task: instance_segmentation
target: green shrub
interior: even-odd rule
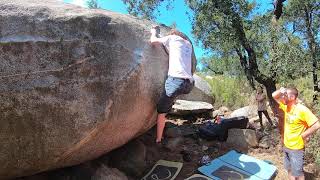
[[[310,162],[314,162],[320,166],[320,147],[319,149],[320,141],[320,130],[318,130],[311,138],[310,142],[307,144],[306,149],[306,159],[310,161]],[[319,101],[315,103],[314,103],[312,107],[311,107],[313,112],[314,112],[319,119],[320,115],[320,103]]]
[[[320,165],[320,150],[319,146],[320,138],[320,131],[317,132],[311,137],[310,141],[306,146],[306,160],[310,162],[314,162],[319,165]]]
[[[206,78],[212,89],[212,93],[215,99],[215,103],[214,105],[215,107],[226,106],[232,109],[234,109],[242,107],[247,105],[250,104],[250,96],[252,92],[251,88],[248,84],[246,80],[238,77],[215,76],[214,76],[210,78]]]

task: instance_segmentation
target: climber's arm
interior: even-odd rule
[[[161,39],[156,37],[156,33],[153,33],[153,31],[151,31],[151,35],[150,40],[151,44],[160,44],[163,43],[159,40]]]
[[[167,36],[159,38],[157,36],[157,32],[155,28],[152,28],[151,31],[151,35],[150,40],[151,44],[162,44],[166,46],[168,42],[169,38],[169,36]]]

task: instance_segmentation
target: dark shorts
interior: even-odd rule
[[[193,86],[193,81],[192,83],[189,79],[185,79],[172,77],[169,76],[166,81],[165,84],[165,89],[161,96],[159,101],[157,105],[157,112],[160,113],[167,113],[171,110],[172,106],[174,103],[175,98],[179,95],[183,94],[187,94],[192,90]]]
[[[303,170],[304,150],[305,149],[297,150],[292,150],[285,147],[283,148],[284,156],[284,168],[287,170],[291,170],[292,175],[296,177],[304,175]]]

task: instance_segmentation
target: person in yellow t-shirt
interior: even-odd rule
[[[320,128],[320,124],[317,117],[305,106],[299,102],[298,97],[298,90],[295,88],[283,88],[283,87],[278,90],[274,91],[272,95],[275,100],[279,103],[279,107],[284,111],[284,135],[283,140],[284,146],[283,150],[284,154],[284,168],[288,171],[289,179],[296,180],[304,180],[303,163],[305,142],[307,142],[310,136]]]

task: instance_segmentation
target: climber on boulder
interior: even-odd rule
[[[162,44],[166,49],[169,55],[169,65],[168,76],[166,80],[164,90],[158,102],[157,107],[158,116],[157,119],[157,128],[156,143],[160,143],[163,137],[163,132],[165,127],[166,115],[171,109],[175,99],[178,95],[185,94],[189,93],[192,89],[194,85],[193,73],[194,71],[192,58],[193,48],[191,43],[187,37],[182,33],[175,29],[172,29],[169,35],[164,37],[159,37],[158,35],[159,31],[158,26],[151,28],[151,33],[150,42],[153,44]]]

